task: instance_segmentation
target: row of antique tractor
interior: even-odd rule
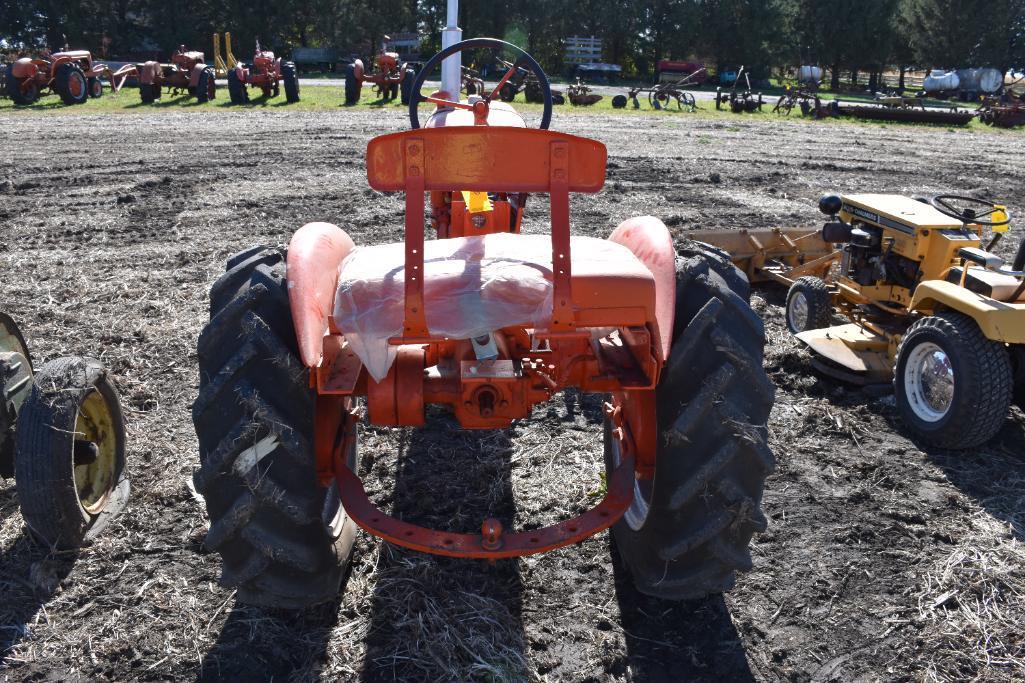
[[[48,91],[58,95],[65,105],[81,104],[91,97],[98,98],[104,94],[104,78],[114,92],[119,92],[129,77],[137,80],[141,103],[148,104],[158,101],[165,90],[175,97],[185,94],[202,104],[216,98],[216,71],[214,65],[207,63],[204,52],[191,50],[182,44],[167,63],[149,61],[124,65],[116,70],[94,60],[91,52],[84,50],[64,51],[51,54],[44,58],[21,58],[7,67],[4,84],[8,96],[18,105],[31,105]],[[249,102],[249,88],[258,88],[264,97],[277,97],[283,85],[287,103],[299,102],[299,82],[295,65],[261,48],[258,42],[252,61],[247,63],[232,59],[233,65],[227,72],[229,96],[233,105]]]

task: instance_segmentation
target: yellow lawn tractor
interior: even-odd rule
[[[1010,218],[1005,206],[970,197],[943,195],[927,199],[881,194],[823,196],[819,209],[832,218],[819,230],[742,231],[730,234],[711,232],[691,233],[692,238],[724,247],[754,281],[766,279],[789,283],[785,322],[794,335],[815,352],[814,367],[826,374],[863,385],[892,381],[898,410],[905,424],[923,441],[939,447],[962,449],[980,445],[998,432],[1013,400],[1025,405],[1025,240],[1009,268],[992,250],[1008,228]],[[833,325],[836,312],[851,322]],[[985,229],[994,233],[983,246]]]

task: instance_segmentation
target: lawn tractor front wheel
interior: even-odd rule
[[[314,402],[308,372],[300,360],[289,306],[284,253],[273,249],[252,249],[229,260],[227,270],[211,288],[211,319],[199,337],[200,393],[193,406],[193,419],[199,441],[200,466],[193,476],[196,490],[204,496],[210,524],[204,545],[222,556],[222,584],[237,589],[240,602],[267,607],[298,609],[330,599],[336,595],[355,541],[355,524],[344,514],[335,485],[321,486],[317,477],[313,450]],[[346,457],[354,472],[358,466],[355,439]]]
[[[87,79],[81,67],[74,63],[64,63],[58,67],[55,78],[54,88],[65,104],[69,105],[85,103],[89,96]]]
[[[97,360],[79,357],[66,357],[49,362],[35,373],[33,389],[19,411],[16,429],[15,482],[23,517],[28,527],[44,542],[53,547],[64,549],[77,547],[99,534],[126,504],[129,487],[126,467],[124,419],[117,392],[106,371]]]
[[[1002,426],[1012,400],[1013,373],[1010,355],[1004,344],[987,339],[973,319],[961,313],[948,311],[922,318],[913,324],[900,342],[894,376],[894,387],[899,414],[906,425],[925,442],[942,448],[963,449],[981,445],[994,436]]]
[[[296,67],[293,62],[284,62],[281,67],[282,80],[285,92],[286,102],[291,103],[299,102],[300,96],[299,82]]]
[[[764,326],[745,298],[717,272],[731,263],[713,250],[678,257],[676,314],[672,350],[656,390],[658,437],[654,480],[636,482],[632,506],[612,531],[620,555],[641,593],[676,600],[695,599],[731,589],[737,572],[751,569],[749,544],[753,534],[765,530],[767,522],[760,509],[765,479],[774,470],[774,458],[767,444],[767,421],[774,399],[774,388],[763,368]],[[605,422],[605,458],[608,473],[619,463],[618,442],[611,437],[611,423]]]
[[[813,276],[803,276],[796,279],[789,288],[786,301],[786,324],[791,333],[797,334],[805,331],[829,327],[832,322],[832,300],[827,284],[820,278]]]

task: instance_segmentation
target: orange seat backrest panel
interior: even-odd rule
[[[406,189],[405,162],[406,141],[422,139],[424,147],[424,190],[440,191],[548,192],[551,184],[551,143],[558,141],[566,144],[569,156],[567,191],[593,193],[602,189],[605,180],[607,153],[604,144],[591,139],[538,129],[480,126],[460,126],[417,129],[375,137],[369,144],[367,152],[367,173],[370,186],[378,191],[401,191]]]

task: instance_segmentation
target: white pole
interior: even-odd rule
[[[445,59],[442,64],[442,90],[447,91],[452,100],[458,100],[461,86],[461,55],[457,54]],[[447,7],[447,26],[443,29],[442,38],[442,48],[445,49],[461,40],[461,30],[458,26],[458,0],[448,0]]]

